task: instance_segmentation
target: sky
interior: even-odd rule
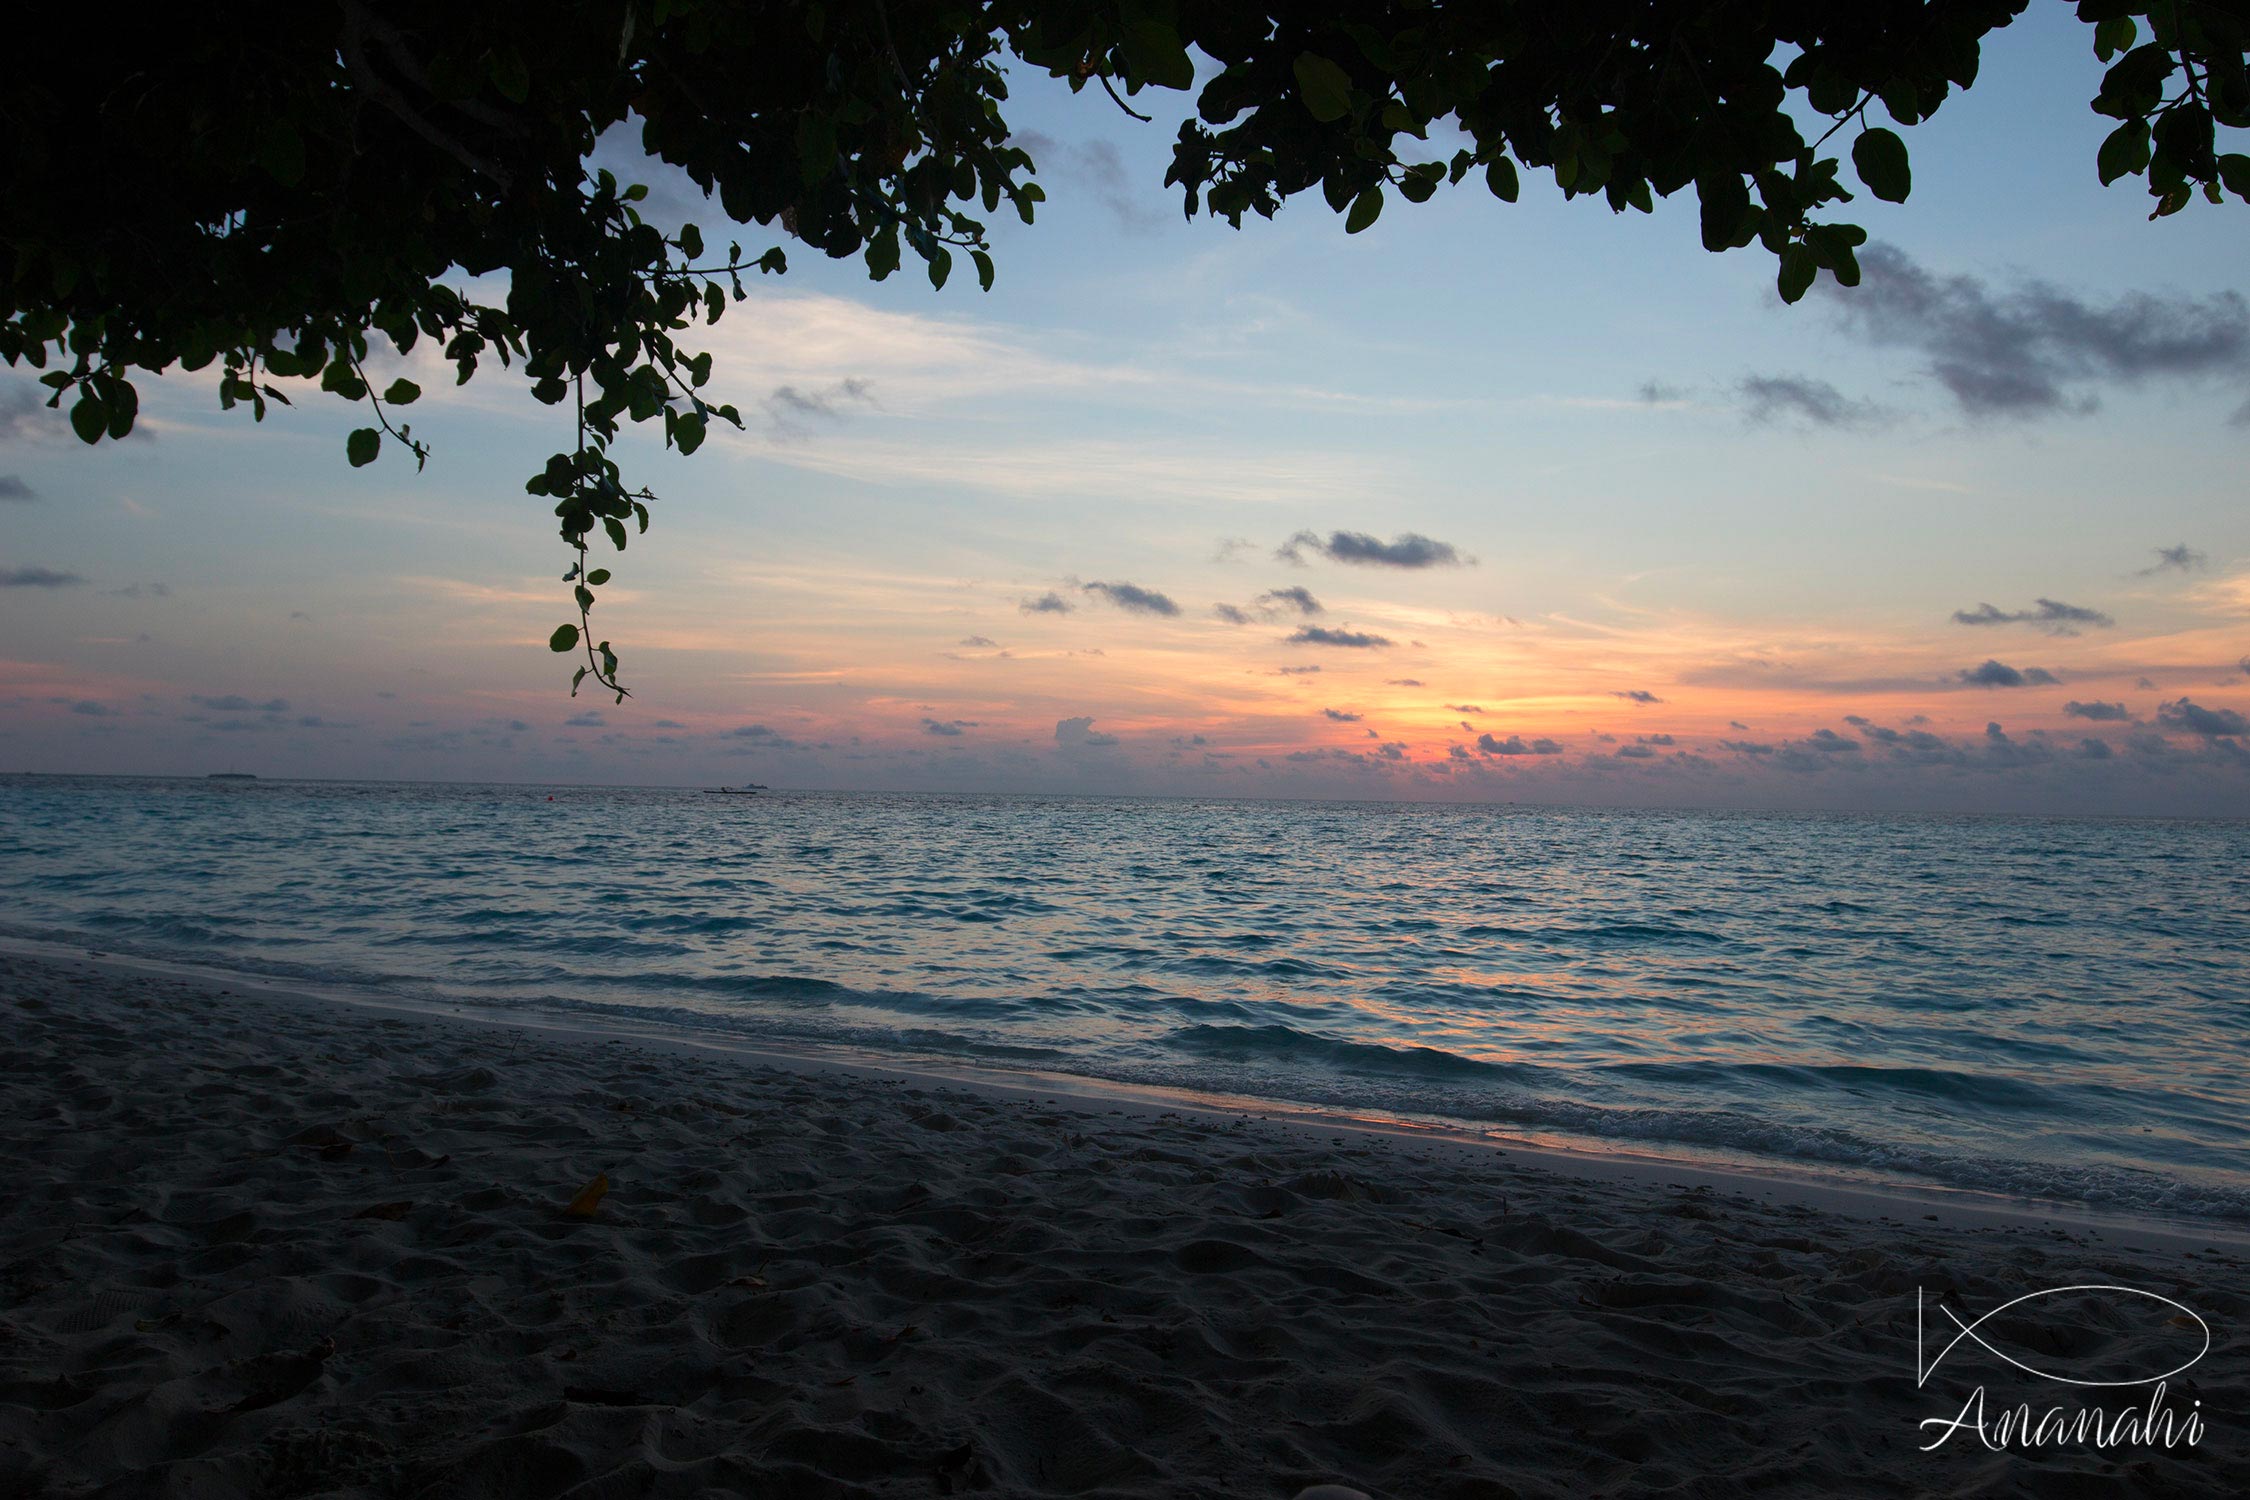
[[[1026,74],[1008,115],[1050,195],[1034,227],[994,223],[997,286],[932,289],[912,264],[883,284],[791,241],[791,266],[704,334],[718,390],[749,418],[686,460],[639,434],[616,455],[661,497],[596,610],[633,698],[576,697],[546,637],[574,613],[548,506],[521,486],[571,431],[496,368],[459,390],[440,366],[411,414],[433,457],[346,468],[342,440],[365,411],[315,395],[254,425],[197,375],[143,381],[141,433],[86,450],[21,370],[0,375],[0,770],[1118,794],[1330,797],[1979,812],[2250,816],[2250,304],[2243,300],[2241,203],[2149,221],[2140,184],[2099,187],[2091,30],[2045,6],[1988,42],[1979,83],[1912,131],[1913,196],[1844,211],[1871,232],[1862,286],[1781,305],[1763,252],[1704,253],[1692,193],[1624,217],[1531,180],[1515,206],[1469,182],[1349,237],[1314,194],[1240,230],[1183,215],[1161,183],[1182,95],[1158,95],[1154,125]],[[601,158],[718,243],[736,231],[615,139]]]

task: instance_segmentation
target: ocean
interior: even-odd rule
[[[723,1035],[746,1043],[1116,1081],[1454,1127],[1503,1137],[2038,1198],[2115,1212],[2250,1223],[2250,825],[2245,822],[1670,812],[1424,804],[796,793],[730,798],[683,790],[180,779],[0,777],[0,935],[190,962],[335,993]]]

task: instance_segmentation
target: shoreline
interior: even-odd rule
[[[1516,1137],[1499,1128],[1358,1114],[1245,1095],[1221,1095],[1072,1074],[887,1056],[865,1049],[786,1045],[723,1033],[704,1034],[660,1022],[600,1024],[541,1012],[394,997],[343,988],[313,988],[191,962],[0,936],[0,955],[81,964],[101,973],[165,975],[299,1006],[342,1005],[365,1011],[485,1028],[516,1029],[583,1045],[613,1041],[772,1068],[960,1089],[991,1099],[1038,1100],[1091,1112],[1114,1110],[1144,1116],[1188,1114],[1211,1119],[1254,1118],[1318,1136],[1340,1134],[1411,1141],[1440,1150],[1499,1153],[1523,1165],[1593,1180],[1669,1189],[1708,1188],[1861,1218],[1933,1221],[1954,1228],[2030,1228],[2096,1236],[2121,1244],[2167,1249],[2218,1249],[2250,1257],[2250,1226],[2224,1221],[2107,1211],[2085,1205],[1921,1182],[1887,1180],[1809,1164],[1739,1160],[1609,1147],[1602,1143]]]
[[[60,1498],[232,1494],[327,1497],[782,1494],[864,1500],[909,1495],[1277,1498],[1336,1483],[1381,1500],[1646,1495],[2052,1491],[2227,1497],[2250,1489],[2250,1413],[2229,1406],[2250,1379],[2250,1258],[2045,1224],[1882,1219],[1700,1183],[1584,1171],[1589,1162],[1336,1125],[831,1067],[784,1067],[683,1043],[344,1004],[103,962],[0,955],[0,1140],[13,1162],[0,1227],[0,1492]],[[2096,1401],[1969,1347],[1941,1352],[1917,1330],[1923,1299],[1983,1316],[2032,1294],[2094,1286],[2135,1292],[2076,1321],[2016,1328],[2038,1362],[2092,1370],[2174,1370],[2184,1334],[2139,1306],[2149,1296],[2190,1311],[2216,1341],[2171,1378],[2169,1400],[2205,1427],[2199,1442],[1994,1453],[1966,1434],[1931,1452],[1920,1435],[1990,1393],[1995,1410]]]

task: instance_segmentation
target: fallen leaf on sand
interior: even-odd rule
[[[391,1202],[379,1203],[364,1209],[353,1215],[353,1219],[373,1219],[391,1221],[401,1220],[413,1209],[414,1204],[410,1199]]]
[[[604,1173],[595,1177],[582,1188],[563,1210],[567,1216],[582,1219],[592,1219],[611,1186]]]

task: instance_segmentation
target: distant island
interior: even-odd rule
[[[207,779],[218,780],[239,780],[244,781],[258,779],[254,773],[230,772],[208,773]]]

